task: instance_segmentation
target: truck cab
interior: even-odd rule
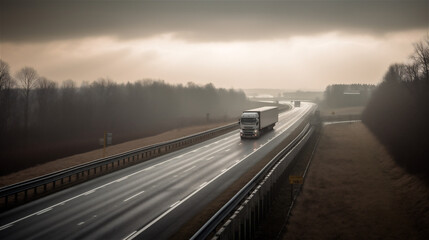
[[[240,134],[241,138],[246,138],[259,137],[260,133],[259,128],[260,130],[259,123],[259,114],[255,112],[243,112],[240,119]]]
[[[264,132],[268,130],[272,130],[278,120],[278,108],[273,106],[265,106],[267,107],[262,107],[254,109],[244,111],[241,116],[240,121],[240,136],[243,140],[243,138],[257,138]]]

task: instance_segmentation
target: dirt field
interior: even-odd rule
[[[325,126],[320,142],[302,192],[298,199],[289,222],[284,239],[429,239],[429,187],[417,177],[408,174],[396,165],[383,147],[374,137],[363,124],[359,123],[340,124]]]
[[[355,106],[357,107],[353,107],[335,108],[331,108],[321,107],[319,108],[321,116],[344,115],[349,115],[362,114],[363,111],[365,107],[363,106]]]
[[[104,150],[100,149],[59,159],[54,161],[39,165],[11,174],[0,177],[0,187],[5,186],[26,180],[50,173],[91,161],[102,158]],[[137,148],[155,144],[182,137],[214,128],[225,125],[231,122],[221,122],[219,123],[215,123],[173,130],[149,137],[135,140],[111,146],[106,148],[106,156],[110,156]]]

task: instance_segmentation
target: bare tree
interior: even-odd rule
[[[14,82],[10,75],[9,65],[5,62],[0,59],[0,91],[2,91],[5,89],[9,89],[13,87],[14,83]]]
[[[41,77],[40,79],[39,77],[38,85],[36,90],[36,94],[39,108],[39,125],[46,126],[48,126],[49,113],[52,108],[53,103],[55,102],[55,98],[57,90],[57,86],[56,82],[49,80],[45,77]]]
[[[37,84],[39,78],[37,73],[36,70],[30,67],[25,67],[16,73],[16,77],[18,84],[18,85],[22,90],[25,103],[24,104],[24,126],[25,134],[27,134],[28,130],[28,125],[29,107],[29,103],[31,90],[35,88]]]
[[[414,48],[414,53],[411,57],[419,66],[420,67],[423,74],[423,78],[426,78],[426,83],[428,83],[429,85],[429,37],[426,38],[426,39],[420,42],[413,44]]]
[[[39,103],[46,103],[51,96],[57,91],[57,83],[44,77],[40,77],[38,81],[37,88],[37,96]]]
[[[10,116],[11,106],[12,103],[11,98],[11,91],[14,86],[15,86],[15,82],[14,80],[10,75],[9,69],[9,65],[5,62],[0,59],[0,133],[4,132],[7,127],[7,123]]]
[[[416,63],[414,62],[407,65],[405,65],[405,69],[406,75],[405,79],[407,82],[411,82],[413,81],[418,80],[419,76],[419,65]]]
[[[404,64],[393,64],[391,65],[390,65],[388,70],[386,74],[385,74],[383,78],[384,82],[391,83],[398,83],[405,80],[406,72],[406,68]]]

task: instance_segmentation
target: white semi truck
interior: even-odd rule
[[[254,109],[247,110],[242,113],[240,120],[240,136],[243,140],[243,138],[257,138],[266,130],[272,130],[278,120],[278,107],[272,107],[268,106]]]
[[[301,103],[301,101],[297,100],[295,100],[294,103],[294,107],[300,107]]]

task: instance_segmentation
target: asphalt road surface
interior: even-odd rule
[[[144,239],[165,239],[172,235],[188,220],[200,211],[212,200],[280,143],[302,122],[304,117],[315,109],[315,105],[303,102],[300,107],[281,114],[274,130],[266,133],[258,139],[240,140],[239,130],[234,131],[204,142],[101,177],[97,178],[11,210],[0,215],[0,239],[132,239],[136,237]]]

